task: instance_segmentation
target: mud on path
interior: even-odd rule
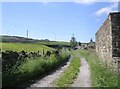
[[[39,80],[34,83],[35,84],[29,85],[31,86],[26,89],[31,89],[33,87],[53,87],[52,82],[57,79],[58,79],[62,72],[69,66],[70,62],[73,57],[71,56],[66,64],[66,65],[63,66],[58,69],[52,73]]]
[[[91,76],[89,66],[87,62],[84,58],[80,58],[81,60],[80,72],[79,73],[77,78],[71,86],[72,87],[91,87],[91,81],[90,74]]]

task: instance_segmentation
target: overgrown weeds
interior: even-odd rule
[[[41,57],[38,57],[34,59],[27,59],[20,64],[22,65],[17,66],[13,66],[12,68],[7,71],[4,72],[4,69],[3,72],[2,76],[3,80],[2,78],[3,83],[3,87],[8,86],[16,86],[22,83],[26,82],[31,79],[33,79],[37,77],[39,77],[54,69],[55,68],[66,61],[69,57],[69,55],[66,51],[62,51],[59,56],[58,58],[57,56],[57,58],[53,55],[50,56],[52,57],[45,59]]]

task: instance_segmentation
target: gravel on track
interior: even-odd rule
[[[72,87],[91,87],[91,80],[90,75],[91,75],[88,63],[87,62],[84,58],[81,58],[80,57],[81,61],[80,71],[77,78],[71,86]]]

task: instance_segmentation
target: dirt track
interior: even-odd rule
[[[78,76],[77,79],[73,82],[75,83],[71,84],[71,87],[91,87],[91,86],[90,71],[89,66],[87,62],[84,58],[80,58],[81,60],[80,73],[79,71]],[[70,62],[73,57],[71,56],[69,60],[66,64],[67,65],[65,65],[61,67],[57,70],[45,77],[44,78],[37,81],[35,81],[37,82],[31,85],[30,86],[30,87],[26,89],[28,89],[34,87],[54,87],[52,84],[53,81],[59,78],[59,77],[63,71],[67,68],[70,63]]]
[[[72,83],[71,87],[91,87],[91,82],[90,75],[90,71],[89,66],[87,62],[84,58],[81,58],[81,62],[80,71],[77,78],[73,84]]]

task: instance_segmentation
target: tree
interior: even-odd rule
[[[81,42],[78,42],[78,45],[81,46]]]
[[[74,49],[77,44],[76,38],[74,37],[74,33],[72,38],[71,36],[70,44],[73,49]]]

